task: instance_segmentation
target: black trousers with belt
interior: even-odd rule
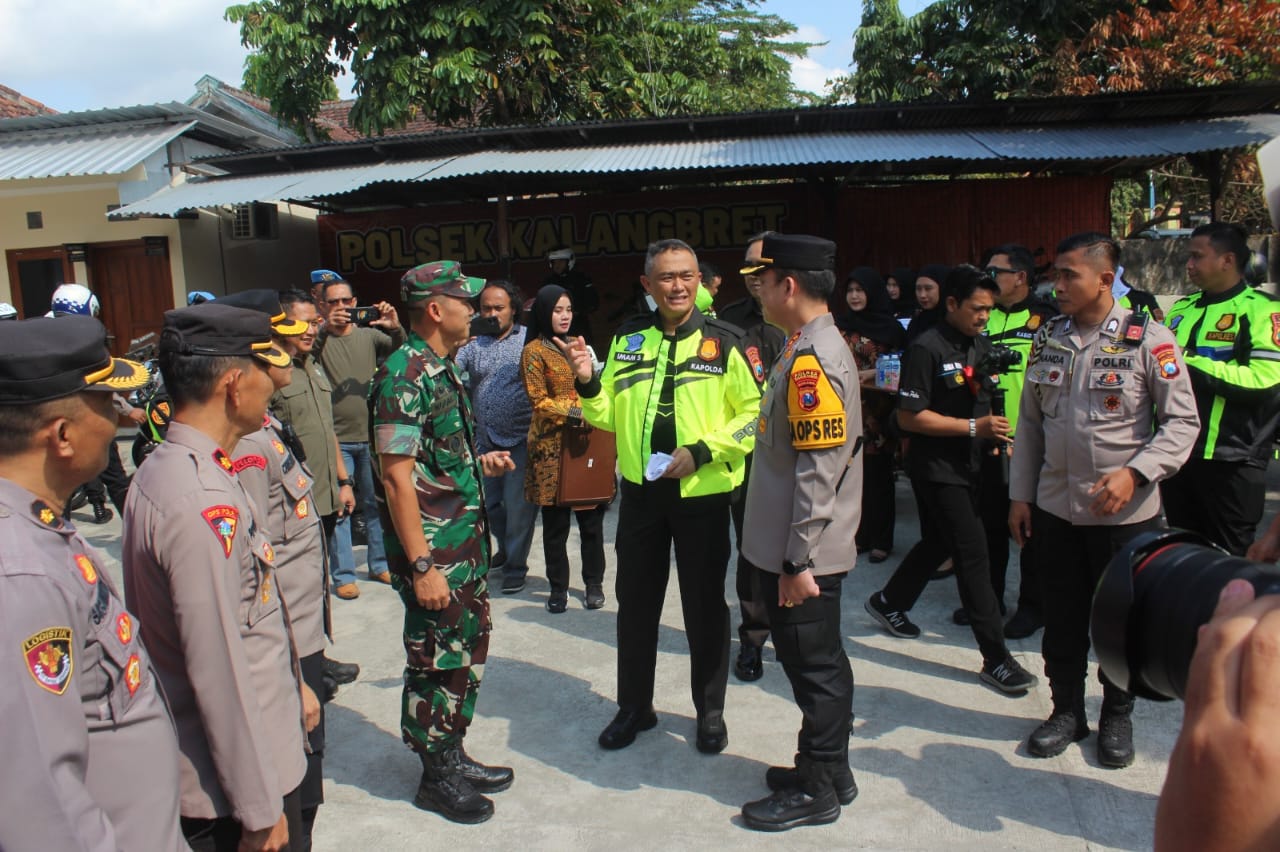
[[[1134,536],[1162,526],[1159,516],[1146,521],[1123,525],[1077,525],[1037,507],[1033,507],[1032,532],[1041,569],[1045,625],[1042,646],[1046,674],[1057,702],[1064,695],[1073,695],[1076,689],[1083,690],[1090,646],[1089,628],[1093,594],[1100,578],[1113,554]]]
[[[1234,555],[1243,556],[1253,542],[1264,511],[1266,495],[1265,470],[1239,463],[1191,459],[1172,477],[1161,482],[1160,489],[1168,525],[1197,532],[1226,549]]]
[[[642,486],[623,480],[616,541],[617,561],[616,593],[617,603],[618,704],[625,709],[643,711],[652,706],[660,619],[669,579],[671,551],[673,543],[686,637],[689,645],[693,702],[699,718],[723,712],[727,681],[730,640],[730,618],[723,591],[729,555],[729,494],[681,498],[677,481],[663,479]]]
[[[767,608],[763,599],[756,568],[741,556],[741,550],[744,526],[746,481],[735,493],[731,506],[731,513],[738,556],[736,561],[735,588],[739,600],[740,620],[738,634],[741,645],[761,649],[769,637],[770,632]],[[748,454],[746,458],[746,478],[749,479],[752,455]]]
[[[912,484],[921,508],[924,536],[909,552],[882,590],[882,594],[892,609],[906,612],[912,608],[940,563],[948,557],[952,557],[961,603],[970,615],[971,627],[985,663],[1004,662],[1008,652],[1003,637],[1003,625],[991,583],[985,535],[978,511],[976,486],[913,480]]]
[[[779,575],[755,568],[773,629],[773,641],[777,658],[791,683],[794,697],[802,715],[797,751],[817,761],[833,761],[846,758],[854,687],[853,673],[843,645],[841,626],[841,596],[844,573],[815,577],[821,594],[791,608],[778,606]]]

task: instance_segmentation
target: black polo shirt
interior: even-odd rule
[[[913,412],[930,410],[946,416],[970,420],[990,414],[990,393],[976,373],[976,366],[992,346],[986,336],[968,337],[943,320],[910,343],[903,358],[898,397],[899,409]],[[907,460],[907,471],[913,479],[931,482],[966,485],[976,481],[983,441],[966,437],[940,437],[908,432],[911,440]]]

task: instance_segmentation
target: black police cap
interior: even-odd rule
[[[818,237],[806,235],[771,234],[763,237],[760,259],[753,264],[743,267],[740,271],[741,275],[754,274],[771,267],[801,271],[834,270],[836,245],[832,241]]]
[[[227,295],[216,299],[218,303],[240,307],[266,314],[270,319],[272,330],[277,334],[284,336],[295,336],[304,334],[310,327],[308,323],[288,319],[287,315],[279,300],[279,293],[275,290],[262,288],[248,290]]]
[[[289,365],[290,357],[272,344],[270,317],[265,313],[215,301],[173,310],[166,311],[159,346],[160,351],[188,355],[255,357],[273,366],[284,367]]]
[[[0,336],[0,405],[35,404],[65,397],[80,391],[128,391],[145,385],[149,377],[146,368],[136,362],[112,358],[106,343],[106,329],[97,319],[82,315],[69,315],[58,318],[40,317],[8,323]]]

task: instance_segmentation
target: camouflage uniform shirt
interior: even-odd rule
[[[442,567],[453,590],[487,575],[490,550],[483,508],[482,476],[475,447],[474,422],[471,405],[461,374],[453,362],[434,353],[417,333],[411,331],[405,344],[389,356],[373,378],[369,400],[371,441],[375,454],[415,456],[414,479],[423,531],[431,549],[431,562]],[[411,580],[411,565],[388,517],[383,525],[389,568],[403,580]],[[385,497],[378,477],[374,477],[380,511],[386,513]]]

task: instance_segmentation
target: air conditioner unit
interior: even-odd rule
[[[273,204],[253,202],[233,205],[230,223],[230,239],[237,240],[265,239],[273,240],[278,238],[278,208]]]

